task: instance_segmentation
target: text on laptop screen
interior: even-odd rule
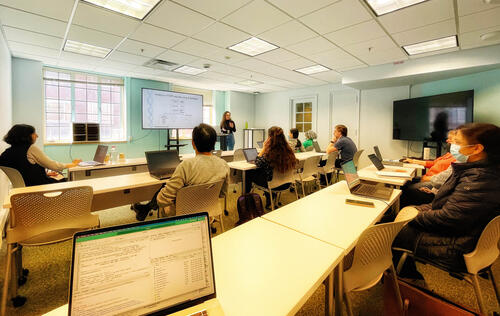
[[[345,163],[341,166],[349,188],[352,188],[360,184],[360,180],[358,176],[356,168],[353,161],[352,160]]]
[[[145,223],[128,227],[123,227],[99,233],[75,237],[71,303],[71,315],[112,315],[123,313],[138,315],[158,311],[188,301],[213,294],[215,290],[210,242],[210,235],[208,229],[208,216],[201,215],[191,217],[175,219],[153,223]]]

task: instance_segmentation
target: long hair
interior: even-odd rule
[[[282,129],[278,126],[274,126],[268,129],[268,133],[269,143],[264,152],[263,156],[268,160],[271,167],[281,173],[284,173],[296,167],[297,160],[293,151],[286,139]]]
[[[33,144],[32,134],[35,133],[35,129],[33,126],[25,124],[17,124],[13,126],[3,138],[5,142],[13,146],[18,145],[29,145]]]
[[[225,127],[224,126],[226,119],[226,114],[231,112],[229,111],[225,111],[223,114],[220,124],[220,127],[221,129]]]
[[[500,128],[495,125],[486,123],[471,123],[463,125],[458,129],[466,139],[469,144],[479,144],[483,145],[485,153],[486,151],[488,161],[493,164],[498,165],[500,164]]]

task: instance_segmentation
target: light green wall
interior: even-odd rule
[[[411,86],[411,97],[417,97],[468,90],[474,89],[474,122],[485,122],[500,125],[500,70],[493,70],[444,80],[430,82]]]

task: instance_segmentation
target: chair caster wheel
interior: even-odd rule
[[[24,285],[27,281],[27,277],[23,275],[24,276],[19,277],[18,280],[18,285],[20,286]]]
[[[227,210],[224,210],[224,215],[226,216],[230,215],[229,214]]]
[[[24,305],[27,299],[26,297],[17,295],[19,296],[17,296],[11,299],[12,302],[14,307],[20,307]]]
[[[211,231],[213,235],[214,234],[218,231],[217,230],[215,227],[211,227]]]

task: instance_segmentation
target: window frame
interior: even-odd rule
[[[318,113],[317,109],[318,97],[317,95],[310,95],[306,96],[291,97],[289,101],[290,105],[290,124],[291,128],[297,128],[297,124],[296,117],[297,114],[296,108],[296,104],[301,103],[311,103],[312,108],[311,112],[307,112],[303,111],[298,113],[299,114],[311,113],[311,130],[316,131],[317,129],[317,119]],[[299,131],[299,135],[303,135],[308,130]],[[299,123],[305,124],[303,123],[309,123],[303,120]]]

